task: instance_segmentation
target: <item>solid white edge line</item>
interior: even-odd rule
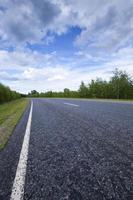
[[[64,103],[64,104],[73,106],[78,107],[80,106],[76,104],[67,103]]]
[[[24,192],[25,179],[26,173],[27,164],[28,156],[29,143],[30,137],[31,124],[32,118],[33,103],[31,100],[31,106],[29,115],[27,124],[24,138],[22,147],[19,160],[16,172],[16,174],[13,185],[10,200],[23,200]]]

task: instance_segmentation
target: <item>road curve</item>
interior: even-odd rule
[[[106,200],[129,200],[133,199],[133,104],[129,103],[102,102],[94,101],[70,100],[66,99],[33,99],[33,109],[31,129],[26,177],[24,192],[24,200]],[[13,183],[13,179],[12,177],[11,183]],[[4,190],[2,197],[4,197]]]

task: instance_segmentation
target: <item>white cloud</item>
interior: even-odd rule
[[[30,51],[26,52],[12,52],[0,51],[0,80],[7,85],[10,85],[12,89],[17,90],[21,92],[27,92],[34,89],[38,90],[39,92],[49,90],[62,90],[66,87],[72,89],[78,89],[79,85],[82,80],[86,83],[90,82],[91,79],[95,79],[98,77],[108,80],[112,75],[112,71],[117,67],[122,70],[126,70],[129,74],[133,76],[133,47],[124,48],[115,53],[109,58],[103,59],[102,58],[89,56],[86,51],[80,51],[70,58],[66,58],[68,62],[61,62],[62,58],[55,52],[48,54],[40,54],[36,52],[34,53]],[[97,61],[94,65],[88,64],[93,60]],[[101,66],[97,64],[102,60]],[[3,67],[6,63],[7,68]],[[86,66],[83,66],[85,62]],[[78,61],[81,60],[81,62]]]
[[[24,68],[40,68],[44,66],[50,66],[52,65],[56,58],[56,53],[54,52],[52,52],[48,54],[39,53],[35,51],[34,52],[30,51],[26,51],[24,50],[9,52],[5,50],[1,50],[0,53],[0,69],[14,69],[20,71],[24,70]],[[55,63],[56,65],[56,62]]]
[[[66,87],[73,89],[77,89],[81,81],[82,80],[86,82],[97,77],[101,77],[108,80],[111,75],[111,72],[117,67],[128,72],[131,75],[133,75],[133,49],[132,45],[133,37],[133,0],[114,0],[110,1],[104,0],[54,0],[49,1],[47,0],[28,0],[17,0],[13,1],[9,0],[0,0],[0,17],[1,21],[0,26],[0,79],[7,85],[9,84],[12,88],[22,92],[26,92],[36,88],[39,91],[51,89],[56,90],[61,90]],[[75,39],[75,43],[77,51],[73,53],[70,57],[62,56],[54,49],[54,52],[50,53],[40,53],[36,51],[27,50],[25,47],[27,42],[31,43],[48,44],[54,41],[56,34],[60,35],[68,31],[73,26],[81,27],[81,33]],[[15,49],[12,53],[7,50],[9,46],[14,46]]]
[[[0,35],[3,41],[7,41],[16,45],[27,41],[33,43],[41,41],[42,38],[46,38],[45,43],[54,41],[54,36],[47,35],[47,31],[50,31],[59,35],[67,31],[69,27],[73,26],[77,26],[83,29],[80,35],[76,39],[75,43],[80,46],[86,45],[92,48],[104,49],[108,50],[117,49],[119,46],[132,39],[133,29],[133,4],[132,0],[114,0],[110,1],[102,0],[81,0],[54,0],[50,1],[46,0],[30,0],[28,1],[24,0],[18,1],[20,0],[13,1],[8,0],[4,1],[0,1],[0,6],[4,8],[4,9],[0,11],[1,24],[0,25]]]
[[[39,0],[38,1],[32,0],[28,1],[24,0],[18,1],[20,0],[12,1],[8,0],[5,2],[0,1],[0,5],[6,10],[0,12],[0,16],[1,20],[0,29],[2,40],[7,40],[13,42],[13,46],[15,44],[21,44],[19,43],[30,41],[28,42],[40,41],[42,37],[46,34],[46,31],[51,22],[52,24],[53,22],[55,17],[59,16],[60,11],[59,7],[51,2],[44,0],[43,1]]]
[[[66,79],[69,73],[68,74],[68,69],[66,69],[59,67],[54,68],[50,67],[47,67],[39,69],[35,68],[29,68],[25,70],[22,74],[22,79],[33,80],[51,81],[62,80]]]

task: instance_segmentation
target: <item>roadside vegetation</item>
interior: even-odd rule
[[[31,91],[29,94],[30,97],[48,97],[75,98],[92,98],[111,99],[133,99],[133,79],[124,71],[123,71],[116,69],[113,73],[113,74],[110,80],[108,81],[103,80],[100,78],[95,79],[97,80],[91,80],[91,82],[87,84],[86,84],[82,81],[77,91],[71,91],[70,89],[66,88],[65,88],[63,92],[52,92],[54,91],[42,92],[40,93],[35,90]]]
[[[21,117],[26,108],[28,104],[28,99],[21,98],[21,99],[16,100],[6,103],[0,105],[0,150],[4,147],[8,140],[11,134],[17,123]]]
[[[0,83],[0,104],[3,103],[13,100],[20,98],[21,98],[22,95],[19,93],[15,91],[12,91],[9,87],[5,86],[4,85]]]

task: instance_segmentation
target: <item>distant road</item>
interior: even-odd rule
[[[117,103],[113,102],[76,100],[64,99],[32,99],[33,107],[31,123],[31,130],[29,125],[27,129],[30,137],[29,142],[24,142],[27,146],[23,152],[21,151],[23,142],[29,137],[24,138],[27,121],[29,120],[30,105],[13,133],[10,141],[4,151],[0,152],[0,200],[6,200],[11,199],[12,187],[16,176],[23,176],[18,181],[21,179],[21,185],[24,191],[24,194],[16,183],[18,191],[23,193],[21,197],[25,200],[111,200],[133,200],[133,104],[126,102]],[[19,163],[25,167],[25,173],[17,174]],[[26,154],[26,149],[28,150],[28,154],[22,157],[22,153]],[[24,158],[25,162],[20,162],[20,157]]]

